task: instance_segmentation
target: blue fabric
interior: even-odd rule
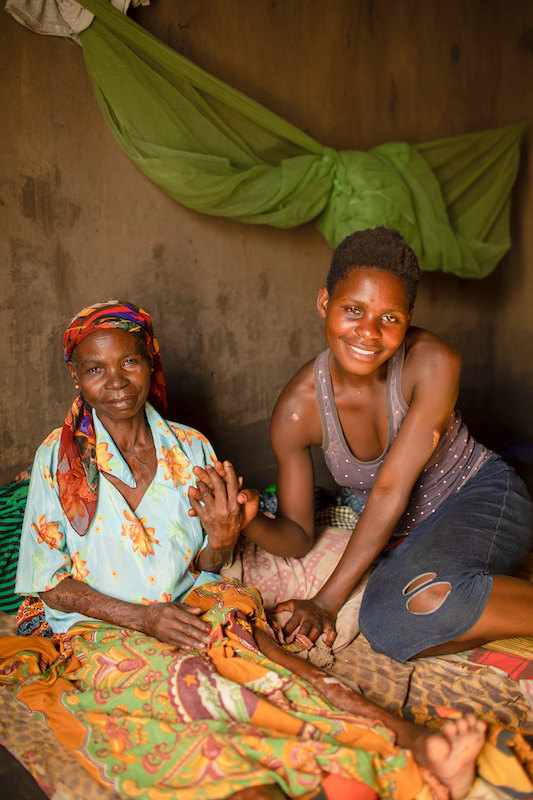
[[[158,459],[157,473],[134,513],[120,492],[105,478],[101,479],[96,513],[85,537],[80,537],[70,524],[60,504],[56,476],[57,458],[61,428],[53,432],[38,449],[34,463],[22,533],[16,588],[17,593],[31,595],[51,589],[66,576],[81,580],[103,594],[129,602],[143,604],[183,599],[192,588],[219,579],[219,575],[207,572],[197,573],[192,567],[195,556],[205,546],[206,538],[198,518],[189,516],[188,487],[197,483],[191,467],[209,464],[214,454],[208,440],[196,430],[165,421],[148,402],[145,407]],[[119,479],[129,486],[135,487],[135,479],[119,450],[93,410],[98,469]],[[87,620],[82,614],[61,612],[45,606],[47,622],[57,634],[65,632],[75,623]]]
[[[350,487],[340,487],[334,490],[330,490],[315,486],[315,490],[314,509],[316,513],[332,506],[349,506],[359,517],[364,507],[365,503]],[[273,489],[268,489],[260,496],[259,505],[259,511],[276,514],[278,505],[277,496],[274,486]]]
[[[375,650],[402,663],[425,649],[456,639],[470,630],[483,613],[492,589],[494,575],[514,575],[533,547],[533,505],[524,485],[513,469],[494,454],[477,474],[412,534],[395,548],[383,554],[371,576],[363,597],[359,620],[361,630]],[[443,582],[451,584],[451,591],[438,609],[428,613],[416,614],[408,610],[408,603],[422,587],[410,592],[408,588],[417,578],[428,573],[437,575],[423,587]]]

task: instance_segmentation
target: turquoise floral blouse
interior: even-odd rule
[[[212,463],[216,458],[208,440],[196,430],[166,421],[146,402],[145,411],[152,433],[158,459],[156,475],[134,513],[119,491],[105,478],[100,478],[96,513],[87,534],[82,537],[71,527],[60,505],[56,475],[57,459],[61,429],[54,430],[38,449],[34,462],[22,534],[16,586],[17,594],[33,595],[51,589],[67,576],[82,581],[102,594],[133,603],[146,604],[183,599],[193,587],[217,580],[221,576],[206,572],[194,572],[192,565],[195,557],[208,541],[197,517],[189,517],[188,488],[197,482],[191,467]],[[96,438],[98,468],[102,472],[111,474],[129,486],[136,487],[134,477],[110,435],[93,411]],[[57,611],[45,605],[46,618],[55,633],[65,632],[74,624],[88,619],[81,614]]]

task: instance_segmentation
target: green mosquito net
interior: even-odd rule
[[[316,226],[334,247],[349,233],[381,224],[398,229],[417,254],[422,270],[450,272],[465,278],[483,278],[491,272],[510,246],[509,219],[511,190],[518,169],[520,139],[526,127],[525,123],[412,146],[406,143],[383,144],[367,152],[334,150],[321,144],[271,112],[194,65],[102,0],[82,0],[82,4],[96,16],[91,26],[81,33],[82,50],[98,103],[119,145],[146,175],[176,200],[192,209],[245,222],[290,228],[316,218]]]

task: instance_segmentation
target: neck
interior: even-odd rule
[[[374,386],[382,383],[386,380],[388,367],[388,360],[371,373],[364,375],[359,375],[348,372],[341,367],[332,354],[329,363],[330,374],[333,382],[339,387],[354,388],[360,390]]]
[[[141,408],[134,417],[122,420],[118,420],[107,418],[100,420],[110,435],[124,457],[132,454],[145,448],[152,443],[152,437],[151,430],[145,415],[144,408]]]

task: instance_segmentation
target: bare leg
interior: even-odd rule
[[[387,712],[346,687],[337,679],[323,670],[283,649],[261,630],[255,628],[254,633],[259,648],[263,654],[280,665],[290,670],[313,685],[333,704],[341,710],[373,720],[378,720],[395,733],[398,745],[411,750],[418,764],[427,768],[449,789],[452,800],[463,800],[475,779],[475,760],[485,741],[486,724],[473,715],[455,722],[447,721],[441,731],[434,731],[401,719]]]
[[[494,582],[492,591],[484,611],[477,623],[462,636],[450,642],[444,643],[420,652],[417,656],[429,656],[453,653],[479,646],[487,642],[505,638],[511,638],[519,636],[533,636],[533,584],[521,579],[505,576],[493,576]]]

